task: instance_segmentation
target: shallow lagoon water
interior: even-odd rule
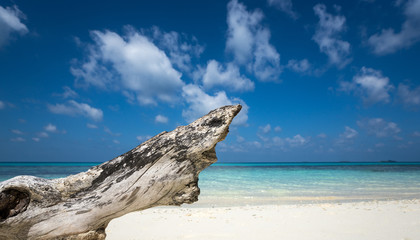
[[[199,185],[201,192],[197,206],[211,205],[218,206],[266,204],[282,204],[359,201],[412,199],[420,198],[420,163],[365,163],[217,163],[204,170],[200,175]],[[18,175],[31,175],[50,179],[63,177],[85,171],[98,163],[0,163],[0,182]]]

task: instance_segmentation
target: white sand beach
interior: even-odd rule
[[[131,213],[112,221],[106,230],[108,240],[134,240],[138,239],[157,240],[172,240],[181,239],[198,240],[227,239],[231,240],[238,239],[242,240],[253,239],[276,240],[280,239],[293,240],[393,240],[420,240],[420,199],[415,200],[383,201],[340,203],[297,204],[293,205],[257,205],[226,207],[205,207],[190,205],[185,205],[181,207],[161,207],[149,209],[144,211]]]

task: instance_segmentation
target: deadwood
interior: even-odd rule
[[[81,173],[63,178],[50,180],[31,176],[19,176],[0,183],[0,239],[105,239],[105,229],[111,220],[131,212],[163,205],[178,205],[197,201],[200,190],[198,186],[198,174],[205,168],[217,161],[215,150],[215,145],[226,137],[231,122],[241,109],[241,105],[220,107],[187,126],[181,126],[170,132],[163,132],[145,142],[128,152],[116,158]]]

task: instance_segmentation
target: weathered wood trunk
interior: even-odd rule
[[[170,132],[163,132],[145,142],[128,152],[116,158],[78,174],[69,176],[65,178],[49,180],[31,176],[19,176],[0,183],[0,239],[105,239],[105,229],[110,221],[127,213],[162,205],[178,205],[197,201],[200,191],[198,187],[198,174],[205,168],[217,161],[215,147],[218,142],[224,140],[228,132],[229,125],[241,109],[241,105],[220,107],[187,126],[181,126]]]

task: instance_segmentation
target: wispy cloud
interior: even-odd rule
[[[64,86],[63,88],[63,92],[61,93],[54,93],[53,95],[61,97],[65,99],[70,98],[70,99],[77,98],[78,96],[78,94],[73,90],[69,87],[68,86]]]
[[[108,127],[104,127],[104,131],[110,135],[116,137],[123,135],[120,133],[115,133],[111,131]]]
[[[363,129],[364,129],[370,134],[380,138],[383,137],[394,136],[399,133],[401,132],[401,130],[396,123],[392,122],[386,122],[384,119],[380,118],[368,118],[360,121],[357,121],[358,126]]]
[[[15,142],[26,142],[26,139],[21,137],[17,137],[15,138],[11,138],[10,141]]]
[[[351,62],[350,53],[350,43],[341,39],[341,33],[345,31],[346,27],[345,23],[347,19],[343,16],[339,15],[333,15],[327,12],[325,4],[318,4],[313,7],[315,13],[319,18],[319,20],[316,31],[312,39],[318,44],[321,52],[327,54],[330,64],[336,65],[338,68],[342,68]]]
[[[368,104],[371,104],[381,102],[387,103],[390,102],[390,96],[389,92],[394,88],[390,83],[390,81],[388,77],[383,76],[381,72],[370,68],[362,67],[359,73],[353,77],[353,82],[341,82],[338,90],[348,92],[353,92],[357,95],[362,97],[363,101]]]
[[[398,86],[398,91],[397,89],[399,99],[406,105],[409,106],[420,106],[420,86],[417,87],[413,89],[410,88],[410,86],[402,83],[401,82]]]
[[[97,125],[89,123],[88,124],[87,122],[86,127],[92,129],[96,129],[99,127]]]
[[[0,101],[0,110],[5,108],[6,105],[5,104],[3,101]]]
[[[89,105],[85,103],[80,103],[73,100],[69,100],[64,104],[56,104],[54,105],[48,104],[48,108],[52,113],[73,116],[77,116],[79,115],[87,117],[95,121],[101,121],[103,117],[103,113],[101,109],[94,108]]]
[[[54,133],[57,132],[57,127],[54,125],[50,123],[44,127],[44,129],[45,131]]]
[[[420,0],[408,0],[404,5],[404,12],[405,20],[400,29],[400,32],[396,33],[394,29],[390,28],[386,29],[382,29],[381,33],[377,33],[368,38],[368,43],[372,48],[374,53],[378,55],[384,55],[393,53],[401,49],[410,47],[419,41],[420,41]]]
[[[190,37],[185,34],[181,34],[175,31],[167,32],[162,31],[157,27],[153,27],[152,32],[153,40],[159,48],[166,51],[171,62],[175,67],[184,72],[191,74],[194,70],[193,63],[193,58],[199,58],[203,51],[204,51],[204,47],[198,43],[198,40],[194,37]]]
[[[19,9],[15,4],[13,7],[9,7],[3,8],[5,7],[0,6],[0,48],[1,48],[6,44],[8,43],[12,35],[12,34],[17,33],[21,35],[28,33],[28,29],[26,25],[21,22],[21,20],[25,18],[25,16]]]
[[[291,17],[291,18],[296,20],[298,18],[298,14],[293,10],[293,5],[291,0],[268,0],[268,4],[271,6],[275,7],[285,13]]]
[[[311,69],[311,65],[307,59],[299,60],[298,60],[293,59],[288,61],[287,68],[295,72],[305,74],[309,73]]]
[[[155,122],[158,123],[168,123],[169,119],[165,116],[159,114],[159,116],[158,114],[155,118]]]
[[[21,131],[17,129],[11,129],[10,131],[15,134],[20,135],[22,135],[25,134]]]

